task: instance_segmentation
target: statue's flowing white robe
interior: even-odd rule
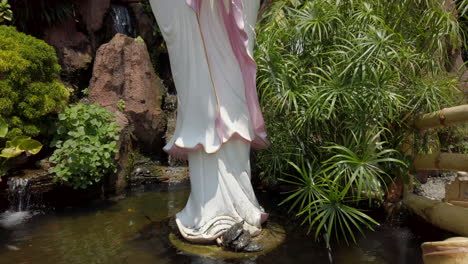
[[[164,149],[171,154],[188,158],[191,183],[191,193],[185,208],[177,214],[176,219],[181,234],[190,241],[203,242],[214,240],[235,223],[245,220],[244,226],[254,235],[259,233],[266,214],[258,203],[250,182],[250,166],[249,157],[251,145],[258,148],[266,147],[268,143],[255,89],[255,64],[252,58],[254,30],[260,0],[150,0],[153,11],[166,43],[170,58],[172,72],[178,94],[178,113],[175,134]]]

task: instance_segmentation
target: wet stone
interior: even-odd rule
[[[252,242],[241,252],[236,252],[222,248],[216,245],[207,245],[193,244],[185,240],[174,231],[169,236],[169,240],[174,247],[186,254],[211,258],[218,259],[231,259],[248,258],[267,254],[276,248],[282,243],[283,243],[286,237],[286,233],[283,227],[273,222],[271,222],[264,227],[260,235],[252,238]]]

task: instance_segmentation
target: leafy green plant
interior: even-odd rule
[[[15,136],[24,135],[33,137],[39,135],[47,115],[57,112],[66,105],[68,99],[69,93],[59,79],[60,66],[58,64],[56,55],[54,49],[43,41],[16,31],[15,27],[4,26],[0,26],[0,117],[6,121],[10,129],[7,137],[11,138]]]
[[[40,37],[43,33],[45,28],[55,25],[75,16],[76,10],[76,3],[79,1],[73,0],[64,1],[60,0],[9,0],[14,14],[14,25],[23,32]]]
[[[379,224],[362,210],[354,207],[361,201],[367,199],[372,207],[370,202],[383,199],[383,187],[385,182],[391,180],[389,176],[380,166],[384,163],[393,163],[407,166],[404,162],[390,157],[394,150],[388,150],[377,151],[384,142],[378,142],[378,134],[371,137],[365,138],[353,137],[347,147],[335,144],[323,148],[334,154],[328,160],[321,162],[316,160],[312,162],[301,160],[300,165],[290,161],[289,165],[294,169],[292,173],[285,173],[286,177],[279,180],[289,184],[296,185],[298,188],[288,193],[287,197],[279,205],[290,203],[289,211],[295,211],[296,215],[303,218],[302,224],[309,224],[308,232],[315,228],[315,238],[325,232],[325,241],[328,247],[332,237],[338,240],[342,237],[348,244],[350,239],[356,243],[356,231],[363,234],[362,226],[373,230],[373,225]],[[369,147],[370,144],[376,147]]]
[[[370,205],[382,199],[386,184],[394,177],[406,170],[404,154],[398,152],[404,135],[410,128],[414,116],[446,107],[460,104],[458,75],[446,73],[446,67],[450,62],[450,55],[463,39],[461,28],[454,13],[449,10],[438,0],[407,0],[397,1],[375,0],[344,1],[339,0],[274,0],[257,25],[257,44],[255,56],[258,66],[257,87],[272,147],[255,155],[257,168],[265,182],[275,182],[281,175],[288,175],[282,179],[301,187],[289,199],[296,214],[305,217],[307,223],[321,232],[326,232],[328,238],[353,238],[353,230],[360,229],[353,223],[363,222],[364,226],[371,222],[359,208],[364,205],[359,201],[368,200]],[[314,161],[314,167],[298,170],[298,165],[304,160]],[[308,175],[314,180],[305,180],[304,175]],[[311,183],[322,187],[313,189]]]
[[[6,165],[7,160],[18,156],[23,153],[27,153],[33,155],[37,154],[42,148],[42,144],[35,140],[25,136],[17,136],[5,142],[5,147],[1,149],[0,156],[0,177],[4,176],[7,172],[8,168]],[[7,135],[8,131],[8,125],[4,120],[0,119],[0,139],[3,139]]]
[[[344,186],[340,185],[337,181],[332,180],[316,166],[311,167],[308,163],[302,163],[301,167],[293,163],[289,163],[296,170],[294,174],[289,175],[289,179],[282,180],[288,183],[299,186],[297,190],[291,191],[289,195],[280,205],[291,202],[290,211],[295,210],[298,216],[303,218],[302,224],[308,223],[309,227],[308,232],[315,228],[314,234],[317,239],[321,234],[325,234],[325,243],[329,247],[332,236],[337,239],[344,238],[347,244],[351,240],[356,243],[356,231],[363,234],[362,226],[366,227],[371,230],[374,230],[374,226],[379,225],[376,221],[367,215],[361,210],[349,205],[360,201],[348,193],[351,188],[351,182]],[[314,170],[313,175],[310,170]],[[304,166],[304,164],[308,164],[309,166]]]
[[[123,99],[119,99],[117,103],[117,108],[120,112],[124,112],[126,107],[125,101]]]
[[[5,22],[6,21],[11,22],[13,18],[13,13],[11,10],[11,6],[8,4],[8,0],[1,0],[0,5],[0,24]]]
[[[116,143],[119,137],[118,132],[119,127],[114,122],[115,118],[112,112],[98,105],[92,104],[75,104],[66,108],[59,116],[57,135],[52,144],[52,146],[57,148],[49,160],[56,165],[49,170],[56,175],[56,179],[75,188],[85,188],[99,181],[103,176],[116,172],[116,168],[114,154],[118,152]]]

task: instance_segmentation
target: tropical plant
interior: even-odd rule
[[[11,7],[14,14],[14,24],[20,31],[40,37],[43,33],[45,28],[55,25],[75,16],[76,9],[75,4],[79,1],[75,0],[69,0],[65,1],[61,0],[10,0]]]
[[[5,142],[5,147],[1,149],[0,156],[0,182],[2,176],[6,175],[8,168],[6,165],[7,160],[18,156],[23,153],[27,153],[33,155],[37,154],[42,148],[42,144],[35,140],[25,136],[17,136]],[[7,135],[8,131],[8,125],[4,120],[0,119],[0,139],[2,139]]]
[[[257,45],[255,56],[258,66],[257,83],[272,147],[257,154],[256,163],[262,179],[273,183],[282,175],[286,175],[283,180],[295,179],[293,175],[316,175],[308,182],[321,185],[308,199],[297,202],[299,195],[288,198],[297,214],[306,218],[305,222],[321,231],[327,230],[328,235],[339,234],[347,241],[362,222],[366,226],[372,222],[357,209],[362,199],[369,200],[370,204],[381,199],[387,183],[405,168],[405,157],[397,151],[415,115],[458,104],[459,95],[457,76],[446,72],[446,68],[450,63],[450,54],[464,38],[454,13],[445,9],[440,0],[404,0],[400,1],[372,0],[347,1],[337,0],[279,0],[273,2],[262,17],[257,28]],[[314,161],[315,166],[297,169],[303,160]],[[335,213],[322,211],[324,205]]]
[[[5,26],[0,26],[0,118],[3,118],[8,124],[10,128],[7,138],[21,135],[25,135],[33,137],[39,135],[48,115],[56,112],[66,105],[69,93],[64,86],[59,80],[60,69],[54,49],[43,41],[16,31],[15,27]]]
[[[13,18],[13,14],[11,10],[11,6],[8,4],[8,0],[1,0],[0,5],[0,24],[4,23],[6,21],[11,22]]]
[[[57,148],[49,160],[56,165],[49,171],[55,174],[55,179],[76,188],[85,188],[99,181],[104,176],[116,172],[116,168],[114,154],[118,151],[116,143],[119,137],[118,132],[119,127],[115,123],[115,118],[112,112],[98,105],[92,104],[83,104],[79,103],[68,107],[59,115],[57,134],[51,145]]]

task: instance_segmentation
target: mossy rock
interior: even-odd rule
[[[264,250],[260,252],[254,252],[250,253],[242,252],[236,252],[228,251],[216,245],[207,245],[193,244],[185,240],[181,237],[173,233],[169,233],[169,239],[172,245],[179,250],[185,253],[192,255],[205,257],[219,259],[234,259],[254,257],[267,254],[280,245],[286,239],[286,233],[283,227],[275,223],[270,223],[262,230],[261,234],[252,240],[264,246]]]

